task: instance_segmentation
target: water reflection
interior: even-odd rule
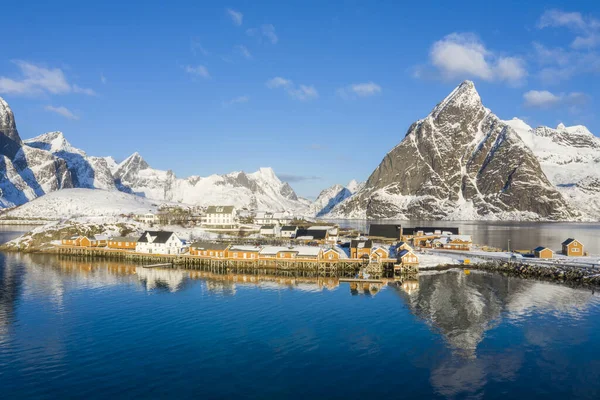
[[[599,298],[592,291],[474,271],[467,275],[461,270],[423,274],[398,281],[378,283],[341,283],[337,277],[298,276],[284,270],[278,275],[262,273],[217,273],[210,270],[148,269],[121,262],[91,262],[50,256],[9,254],[0,260],[0,377],[21,388],[38,388],[28,393],[32,399],[47,389],[48,382],[68,375],[88,389],[110,370],[112,389],[97,396],[123,392],[124,387],[141,397],[151,395],[159,384],[172,390],[202,383],[196,394],[209,387],[212,398],[238,387],[235,398],[251,391],[259,397],[283,397],[287,390],[305,377],[319,388],[336,387],[323,396],[351,397],[373,382],[368,393],[379,396],[404,390],[416,397],[482,397],[507,391],[500,383],[512,389],[526,387],[533,371],[541,371],[537,390],[545,390],[560,378],[567,381],[561,388],[578,387],[587,398],[594,385],[582,386],[581,382],[598,382],[600,363],[596,362]],[[232,368],[241,372],[235,385],[229,385]],[[263,391],[266,376],[270,387],[277,387],[277,395]],[[207,376],[212,385],[197,380],[199,376]],[[355,382],[364,386],[348,394]],[[144,386],[150,376],[157,386]],[[157,369],[139,368],[145,362]]]
[[[441,333],[451,348],[465,358],[475,358],[477,347],[483,339],[485,332],[495,327],[501,318],[514,319],[526,318],[533,313],[553,313],[577,318],[583,316],[593,295],[591,290],[571,288],[544,282],[533,281],[474,271],[469,274],[458,270],[439,273],[423,274],[419,276],[418,281],[407,281],[393,285],[414,314],[421,318]]]

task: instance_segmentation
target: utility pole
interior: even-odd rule
[[[511,250],[510,243],[511,243],[511,239],[509,237],[508,242],[508,251],[510,254]]]

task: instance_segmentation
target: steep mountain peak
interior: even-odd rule
[[[0,134],[1,134],[18,143],[21,143],[21,139],[16,128],[16,125],[13,112],[6,101],[0,96]]]
[[[566,127],[562,124],[558,124],[560,125],[556,129],[560,131],[565,131],[570,134],[577,135],[589,136],[593,136],[593,135],[589,130],[588,128],[582,125],[578,125]]]
[[[360,190],[364,184],[365,183],[359,183],[357,180],[353,179],[346,185],[346,189],[347,189],[353,194]]]
[[[440,115],[449,111],[452,113],[457,109],[468,111],[483,108],[482,102],[473,82],[468,80],[466,80],[459,85],[441,102],[434,108],[430,114],[431,118],[437,119]]]
[[[5,155],[12,159],[19,152],[22,142],[17,130],[14,115],[6,101],[0,97],[0,155]]]
[[[271,167],[260,167],[259,170],[253,173],[248,174],[251,178],[258,179],[269,182],[273,182],[279,184],[281,183],[281,181],[277,176],[274,171]]]
[[[58,131],[50,132],[38,136],[34,138],[25,140],[24,143],[31,147],[33,147],[54,153],[65,152],[77,154],[81,155],[85,155],[85,152],[72,146],[67,140],[62,132]]]

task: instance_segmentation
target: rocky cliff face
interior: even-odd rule
[[[546,177],[537,158],[514,130],[482,105],[481,99],[472,82],[466,81],[459,86],[425,118],[413,124],[400,144],[389,152],[359,192],[335,208],[329,215],[339,217],[418,219],[479,219],[483,218],[568,220],[580,218],[580,214],[571,206]]]
[[[116,188],[113,177],[108,164],[105,158],[88,156],[85,152],[72,146],[66,139],[62,132],[51,132],[39,136],[35,138],[23,141],[27,147],[31,147],[49,152],[59,159],[64,160],[71,175],[73,186],[80,188],[93,188],[109,190],[115,190]]]
[[[73,184],[69,170],[65,161],[53,156],[50,152],[30,147],[24,145],[18,133],[13,113],[6,102],[0,97],[0,207],[10,207],[22,204],[46,193],[64,188],[71,188]]]

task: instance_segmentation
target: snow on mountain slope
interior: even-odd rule
[[[345,200],[350,197],[364,186],[364,183],[359,183],[355,180],[353,180],[345,187],[339,184],[334,185],[322,191],[314,202],[310,206],[308,212],[310,216],[317,217],[321,217],[327,215],[336,206]]]
[[[90,157],[82,150],[75,148],[67,141],[62,132],[51,132],[23,141],[27,146],[47,151],[66,162],[72,177],[73,186],[84,188],[94,188],[110,190],[115,190],[116,188],[112,174],[106,159],[101,157]]]
[[[122,214],[156,212],[159,206],[159,202],[116,191],[110,191],[95,189],[75,188],[55,191],[37,198],[6,213],[5,217],[17,218],[65,219],[81,216],[117,216]]]
[[[289,185],[279,179],[271,168],[262,168],[253,173],[235,172],[224,175],[213,175],[206,177],[193,176],[186,178],[177,178],[172,171],[164,171],[153,169],[138,153],[134,153],[120,164],[115,171],[114,175],[118,188],[123,191],[145,197],[159,200],[172,201],[205,206],[217,204],[227,204],[234,205],[239,208],[259,209],[269,211],[294,210],[304,210],[307,205],[306,201],[298,198],[293,190]]]
[[[584,126],[565,127],[563,124],[559,124],[556,129],[542,126],[534,129],[518,118],[503,122],[512,127],[519,135],[525,144],[531,149],[538,159],[543,170],[547,177],[574,206],[582,210],[595,219],[600,219],[600,138],[596,137]]]
[[[332,217],[367,218],[424,219],[520,219],[565,220],[582,219],[581,213],[575,210],[547,179],[536,157],[511,127],[504,123],[483,105],[473,83],[466,80],[431,111],[427,117],[412,124],[403,140],[387,154],[360,191],[336,206],[328,216]]]

